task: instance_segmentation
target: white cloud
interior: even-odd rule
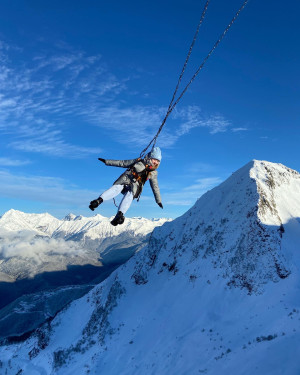
[[[15,108],[17,104],[17,102],[13,99],[5,99],[0,102],[0,110],[8,110],[10,106],[11,107]]]
[[[218,177],[212,177],[208,178],[205,178],[197,179],[195,184],[186,187],[182,190],[189,191],[197,191],[195,192],[202,191],[206,191],[220,183],[222,180]]]
[[[2,157],[0,157],[0,166],[6,166],[4,167],[11,166],[20,166],[27,165],[31,163],[29,160],[19,160],[13,159]]]
[[[33,258],[37,264],[41,264],[47,260],[50,257],[54,255],[61,255],[71,257],[84,255],[84,252],[79,244],[73,241],[66,241],[63,239],[57,239],[45,237],[46,238],[36,237],[36,232],[26,231],[13,232],[5,230],[1,228],[0,231],[0,256],[5,259],[8,259],[14,257],[29,258]]]
[[[15,174],[5,171],[0,171],[0,194],[4,197],[23,199],[35,201],[40,201],[49,203],[61,204],[66,206],[71,205],[77,206],[79,202],[88,202],[92,199],[90,198],[98,195],[101,190],[100,188],[98,192],[88,190],[80,189],[75,186],[72,186],[68,181],[58,178],[38,176]]]
[[[22,56],[12,62],[9,58],[9,47],[2,42],[0,49],[3,57],[0,69],[0,83],[1,87],[0,104],[0,130],[2,134],[13,135],[14,140],[7,143],[10,147],[24,151],[47,153],[58,156],[71,157],[80,157],[102,151],[99,149],[84,147],[71,144],[65,140],[66,136],[64,132],[67,123],[76,116],[80,118],[82,108],[86,107],[88,102],[95,103],[102,96],[113,98],[124,89],[125,84],[107,71],[103,66],[98,66],[100,56],[86,56],[82,53],[71,52],[67,54],[48,56],[38,56],[34,58],[32,63],[22,61]],[[63,76],[56,75],[62,70],[64,71]],[[50,122],[48,118],[55,118]]]
[[[155,106],[135,106],[127,108],[117,104],[109,105],[109,104],[102,108],[91,106],[82,110],[82,115],[97,126],[114,131],[115,137],[120,143],[132,144],[140,146],[145,146],[154,136],[158,130],[166,113],[167,108]],[[173,112],[174,120],[176,121],[175,130],[170,130],[167,122],[160,136],[159,141],[161,146],[166,148],[174,145],[179,138],[189,133],[192,129],[202,127],[208,128],[211,134],[226,131],[231,123],[219,115],[213,115],[207,118],[203,116],[200,108],[196,106],[189,106]]]
[[[239,127],[237,128],[232,128],[231,131],[236,132],[247,131],[250,129],[243,127]]]
[[[34,152],[53,155],[58,157],[62,156],[70,158],[80,158],[87,155],[94,154],[99,154],[102,150],[99,148],[83,147],[70,144],[63,140],[63,135],[61,130],[57,129],[55,125],[47,122],[41,119],[37,119],[34,127],[27,124],[19,125],[17,134],[14,134],[14,129],[6,130],[6,133],[13,133],[15,141],[8,143],[8,147],[21,151],[30,152]]]
[[[49,136],[44,142],[42,139],[31,139],[13,142],[8,145],[20,151],[30,152],[34,152],[53,155],[60,157],[60,156],[64,156],[70,158],[79,158],[86,155],[91,154],[101,154],[101,148],[87,148],[69,144],[64,141],[60,139],[54,139]]]
[[[27,273],[28,271],[30,277],[34,277],[38,271],[42,271],[44,266],[48,267],[52,265],[57,268],[57,264],[60,263],[60,269],[67,269],[67,264],[89,264],[89,263],[101,265],[101,263],[91,254],[90,250],[83,248],[81,243],[69,240],[67,241],[61,238],[57,239],[53,238],[37,236],[34,231],[25,230],[16,232],[8,231],[0,227],[0,258],[4,261],[0,267],[5,271],[6,261],[8,261],[12,258],[17,258],[19,261],[24,259],[26,263],[20,263],[22,266],[23,272]],[[20,270],[17,268],[12,270],[11,276],[17,275]]]
[[[9,60],[9,46],[0,42],[0,48],[3,58],[3,63],[0,69],[0,83],[2,91],[0,98],[0,129],[3,134],[10,134],[14,136],[13,141],[8,142],[10,147],[26,152],[35,152],[67,157],[80,157],[101,151],[101,150],[70,144],[66,139],[65,128],[74,120],[78,122],[82,121],[109,130],[112,138],[120,143],[127,143],[139,146],[145,146],[156,133],[165,115],[167,108],[156,106],[126,105],[127,96],[120,98],[118,95],[133,91],[128,89],[129,78],[120,79],[110,72],[100,55],[90,56],[81,51],[75,51],[68,47],[53,54],[33,56],[30,62],[23,62],[21,54],[19,59]],[[179,138],[189,133],[195,128],[207,128],[211,134],[225,132],[231,124],[223,116],[214,114],[209,116],[203,114],[198,106],[178,107],[171,114],[173,130],[170,130],[167,123],[160,136],[160,144],[164,147],[172,147]]]
[[[215,134],[221,132],[225,132],[228,128],[230,126],[230,122],[224,119],[224,117],[220,115],[212,115],[208,117],[203,115],[200,108],[197,106],[187,106],[189,107],[175,111],[174,118],[178,118],[183,121],[177,133],[178,137],[187,133],[194,128],[201,127],[205,127],[209,129],[211,134]]]
[[[142,145],[156,133],[157,127],[161,120],[164,112],[162,108],[147,106],[149,107],[138,106],[127,108],[123,108],[117,105],[107,105],[101,108],[91,107],[84,109],[81,113],[90,121],[100,127],[108,129],[114,132],[116,139],[121,143],[128,143]]]
[[[222,182],[222,179],[218,177],[211,177],[205,178],[198,179],[191,185],[185,187],[175,192],[171,192],[163,195],[163,200],[165,204],[172,205],[186,206],[190,206],[195,203],[196,200],[209,190],[218,185]]]
[[[211,164],[207,163],[199,162],[192,162],[187,166],[186,171],[189,174],[198,175],[201,173],[205,173],[214,171],[216,167]]]

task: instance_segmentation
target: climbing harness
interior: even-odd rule
[[[135,172],[133,169],[132,174],[132,175],[134,179],[138,184],[138,188],[135,198],[136,196],[137,201],[139,201],[144,185],[149,178],[149,176],[151,172],[145,169],[145,170],[140,173]]]
[[[144,170],[140,172],[136,172],[133,166],[130,170],[132,177],[133,175],[134,182],[137,182],[138,184],[138,189],[136,195],[137,201],[139,201],[144,185],[149,178],[152,171],[154,171],[156,168],[146,162],[145,164],[144,160],[141,160],[145,167],[145,169]]]
[[[134,163],[127,168],[127,171],[130,171],[134,182],[138,182],[139,187],[136,196],[138,202],[143,189],[144,185],[149,178],[151,172],[155,170],[155,168],[149,164],[145,164],[143,160],[139,157],[139,158],[135,159]],[[135,171],[134,166],[135,163],[139,162],[140,161],[145,165],[145,169],[139,173]],[[121,193],[125,194],[128,190],[126,188],[124,189],[123,189]],[[115,198],[113,198],[114,204],[118,209]]]
[[[206,62],[212,54],[223,39],[231,27],[247,4],[249,0],[245,0],[230,22],[227,26],[224,31],[219,37],[212,48],[202,62],[188,83],[182,91],[176,100],[175,99],[176,95],[184,73],[195,43],[199,32],[200,27],[204,19],[210,0],[207,0],[204,7],[198,26],[189,50],[184,64],[181,72],[175,89],[170,103],[167,110],[166,114],[156,134],[147,146],[148,147],[144,148],[139,157],[143,157],[148,149],[153,143],[152,149],[155,147],[157,139],[159,135],[169,116],[183,96],[189,87],[195,79],[204,66]]]

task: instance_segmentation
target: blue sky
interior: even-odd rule
[[[130,1],[47,1],[31,0],[14,2],[1,0],[0,8],[0,215],[11,208],[28,212],[48,212],[60,218],[71,212],[86,216],[95,215],[88,208],[89,201],[95,198],[122,173],[122,169],[104,166],[96,158],[127,159],[137,157],[155,134],[165,114],[202,11],[204,1],[174,1],[167,0],[146,2]],[[299,74],[300,36],[299,18],[300,2],[289,0],[284,2],[267,0],[262,2],[251,0],[248,5],[169,118],[157,144],[162,148],[163,158],[159,171],[159,181],[164,207],[163,211],[156,205],[150,187],[146,186],[139,203],[134,202],[126,216],[165,217],[177,217],[189,209],[204,192],[220,183],[253,158],[282,163],[300,172],[299,144],[300,138]],[[241,4],[241,0],[220,1],[212,0],[191,57],[183,84],[187,82]],[[112,202],[106,202],[97,212],[111,217],[117,211]]]

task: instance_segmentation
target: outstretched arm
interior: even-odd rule
[[[150,184],[151,187],[155,198],[156,203],[162,208],[163,208],[161,201],[160,191],[157,178],[157,171],[153,171],[155,172],[151,172],[151,176],[149,180]]]
[[[105,165],[109,166],[113,166],[127,168],[132,165],[134,164],[137,159],[125,160],[112,160],[99,158],[97,159],[101,161],[106,164]]]

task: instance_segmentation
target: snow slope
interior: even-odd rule
[[[226,374],[247,375],[295,375],[300,373],[300,312],[299,288],[300,248],[300,174],[284,166],[263,161],[252,161],[232,175],[229,179],[200,198],[192,208],[181,217],[154,230],[147,247],[138,253],[85,296],[75,301],[51,322],[38,330],[27,341],[0,348],[1,368],[9,375],[19,373],[31,375],[36,374],[104,374],[108,375],[159,374],[190,375],[202,373],[212,375]]]
[[[131,257],[133,253],[140,250],[146,243],[150,234],[156,226],[162,225],[167,219],[151,220],[140,218],[126,219],[124,226],[113,227],[110,223],[110,219],[99,215],[89,218],[68,214],[63,221],[48,214],[28,214],[11,209],[0,218],[0,340],[12,336],[21,336],[36,328],[47,319],[52,317],[69,302],[80,297],[96,284],[103,280],[115,269]],[[91,284],[86,287],[79,287],[86,284]]]
[[[43,323],[54,317],[56,313],[66,306],[69,303],[87,293],[94,285],[88,285],[76,285],[66,286],[49,291],[43,291],[39,293],[24,295],[0,310],[0,341],[6,338],[10,338],[10,340],[16,340],[17,337],[28,336],[33,330],[37,328]]]

